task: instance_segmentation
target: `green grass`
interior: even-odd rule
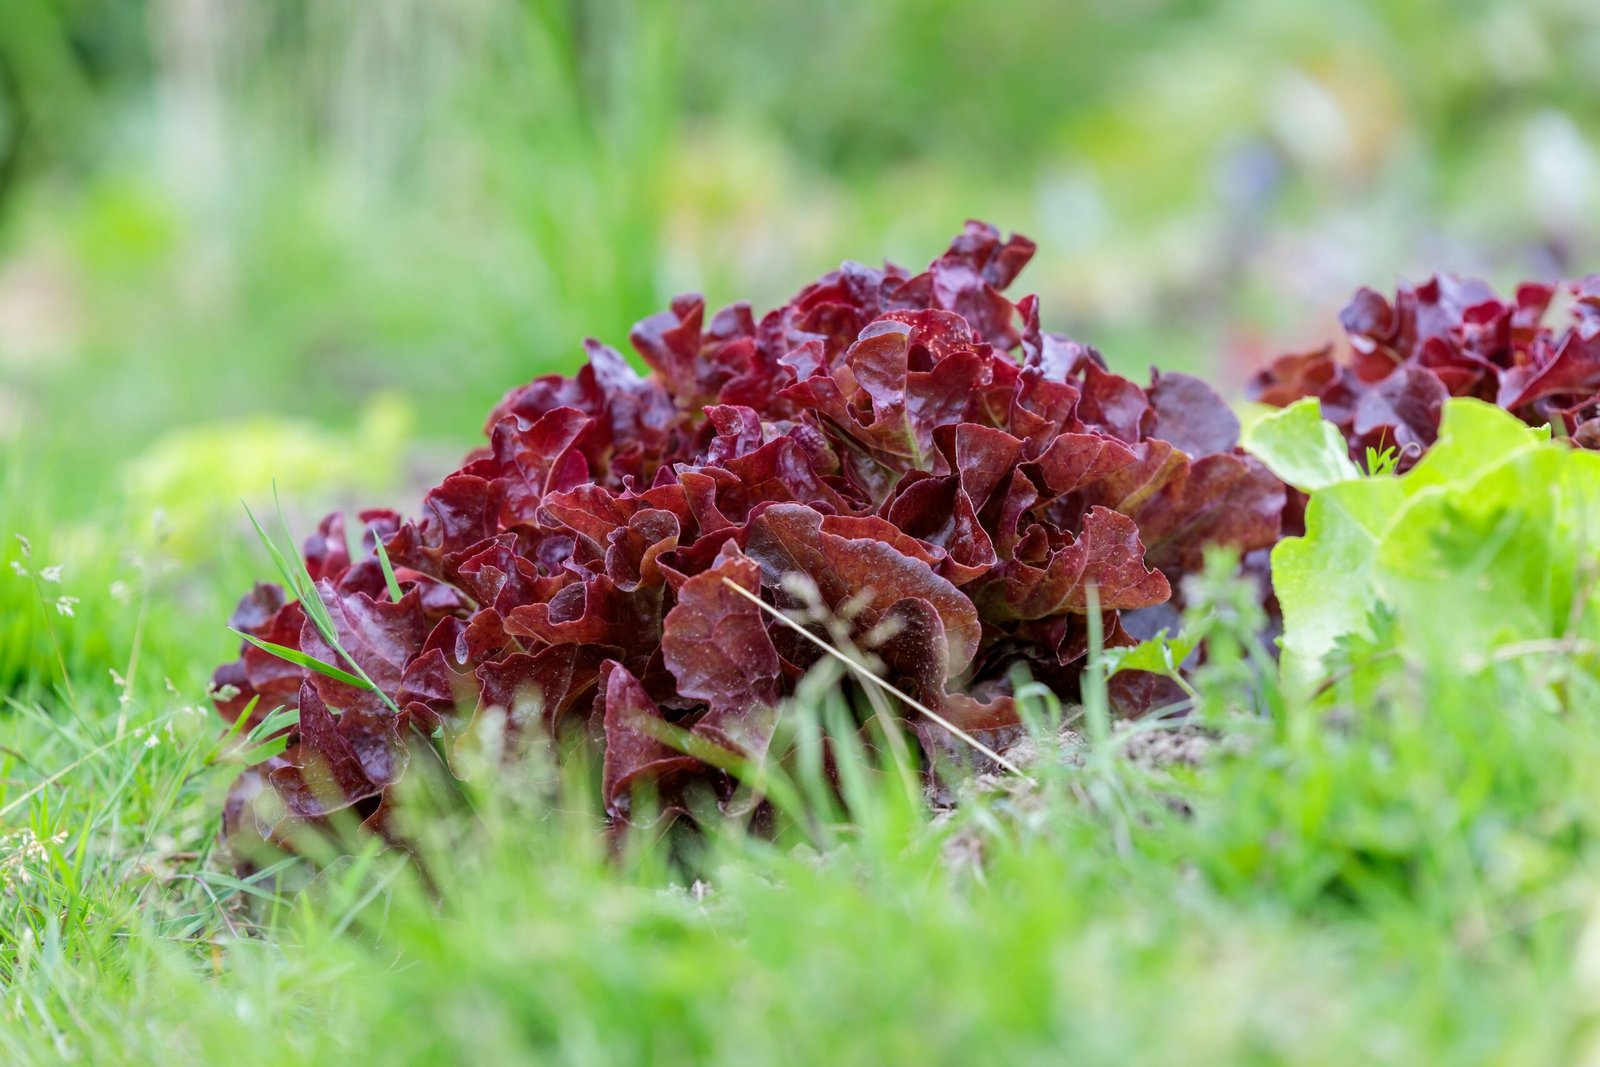
[[[936,816],[894,786],[895,776],[847,759],[842,808],[813,788],[774,840],[726,829],[707,836],[643,834],[616,851],[592,808],[585,769],[555,773],[539,753],[470,777],[471,817],[420,790],[411,800],[428,883],[407,860],[361,843],[314,875],[240,881],[214,849],[219,799],[239,764],[217,750],[221,727],[203,706],[202,666],[218,656],[220,605],[169,573],[147,602],[120,603],[93,562],[67,555],[35,525],[30,569],[62,561],[61,591],[81,597],[70,619],[38,603],[32,582],[6,576],[7,617],[64,654],[65,680],[48,652],[32,663],[35,687],[12,699],[0,729],[0,815],[9,883],[0,912],[0,1054],[11,1063],[556,1062],[1558,1062],[1592,1053],[1600,991],[1600,897],[1593,860],[1600,823],[1600,716],[1562,708],[1531,663],[1501,662],[1469,676],[1409,656],[1309,705],[1287,704],[1271,685],[1241,705],[1252,662],[1223,654],[1198,681],[1216,732],[1201,766],[1137,759],[1162,728],[1110,731],[1093,714],[1077,724],[1092,738],[1078,758],[1035,765],[1036,786],[972,793],[953,815]],[[824,678],[800,709],[837,714],[839,697]]]

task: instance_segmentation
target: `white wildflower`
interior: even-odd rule
[[[119,690],[119,705],[124,708],[129,706],[131,702],[131,697],[128,691],[128,682],[116,669],[108,669],[114,684]]]
[[[79,603],[79,598],[71,596],[62,596],[57,598],[54,605],[59,614],[66,617],[75,617],[74,606]]]
[[[112,582],[109,588],[109,594],[118,604],[126,604],[131,601],[133,594],[132,587],[125,581],[119,579]]]
[[[47,839],[40,839],[30,827],[14,833],[0,836],[0,888],[9,891],[19,885],[24,886],[30,885],[34,877],[31,868],[49,861],[49,845],[60,845],[66,841],[68,835],[63,831]]]
[[[39,573],[40,577],[47,582],[58,584],[62,581],[63,565],[58,564],[43,568]]]
[[[31,558],[31,552],[32,548],[30,539],[21,534],[16,534],[15,536],[21,547],[24,558]]]
[[[20,562],[16,560],[11,560],[10,565],[17,577],[25,578],[29,577],[29,572],[24,568]]]
[[[147,749],[152,749],[156,747],[161,743],[158,734],[152,733],[144,740],[144,747]]]

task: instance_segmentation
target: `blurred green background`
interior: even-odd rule
[[[473,441],[494,398],[537,373],[574,367],[586,334],[621,344],[629,324],[684,289],[769,306],[846,257],[921,266],[970,215],[1034,236],[1042,250],[1018,288],[1041,293],[1047,325],[1100,345],[1120,368],[1200,367],[1233,384],[1272,351],[1324,340],[1350,290],[1442,268],[1482,273],[1499,282],[1600,269],[1600,9],[1590,1],[1106,0],[980,4],[935,0],[655,3],[626,0],[0,0],[0,490],[7,529],[45,530],[115,514],[128,531],[157,525],[173,558],[204,564],[238,538],[238,497],[261,498],[275,476],[293,502],[378,501],[406,505]]]

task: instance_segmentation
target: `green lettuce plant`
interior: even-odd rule
[[[1284,677],[1302,685],[1324,680],[1337,650],[1354,641],[1385,641],[1412,654],[1443,657],[1470,670],[1497,659],[1550,653],[1566,667],[1590,665],[1600,634],[1594,610],[1600,558],[1600,456],[1551,437],[1549,427],[1531,427],[1502,409],[1478,400],[1458,397],[1445,403],[1438,442],[1407,473],[1364,475],[1346,457],[1341,434],[1317,416],[1317,400],[1304,400],[1261,420],[1245,434],[1244,447],[1290,484],[1310,494],[1303,535],[1282,539],[1270,556],[1274,588],[1282,612]]]

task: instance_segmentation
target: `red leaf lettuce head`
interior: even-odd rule
[[[1556,286],[1526,282],[1505,299],[1481,281],[1440,274],[1419,285],[1401,284],[1392,301],[1370,289],[1361,289],[1339,316],[1346,336],[1340,353],[1332,346],[1312,352],[1281,356],[1253,377],[1249,391],[1255,400],[1282,407],[1304,397],[1319,397],[1324,415],[1340,427],[1350,442],[1352,457],[1362,461],[1367,447],[1399,450],[1402,468],[1409,467],[1436,440],[1444,399],[1468,395],[1503,407],[1532,425],[1552,424],[1580,447],[1600,447],[1600,275]],[[1557,295],[1571,298],[1570,322],[1559,329],[1544,322]]]
[[[691,785],[730,796],[727,776],[668,742],[683,733],[750,759],[765,754],[785,698],[820,654],[814,645],[773,621],[738,590],[799,614],[815,632],[872,654],[886,679],[974,733],[1016,728],[1009,686],[1019,666],[1073,698],[1087,647],[1087,614],[1097,605],[1109,641],[1129,642],[1211,543],[1262,550],[1278,538],[1285,487],[1237,447],[1239,422],[1207,385],[1184,374],[1155,375],[1146,387],[1110,372],[1096,350],[1041,330],[1037,298],[1013,301],[1003,293],[1035,251],[1030,241],[972,222],[923,273],[846,263],[758,320],[742,303],[709,317],[699,296],[682,297],[635,328],[630,339],[651,372],[640,376],[611,348],[589,341],[587,364],[572,377],[547,376],[510,392],[489,417],[486,445],[427,494],[415,519],[363,512],[360,558],[345,551],[342,520],[332,516],[307,546],[306,560],[344,646],[395,706],[247,647],[217,674],[220,712],[235,717],[258,694],[257,711],[299,705],[302,719],[285,754],[239,789],[277,791],[279,818],[312,823],[342,806],[378,813],[419,739],[439,731],[447,744],[477,716],[503,712],[511,732],[577,728],[603,750],[605,807],[626,818],[634,788],[648,783],[667,802]],[[296,604],[260,585],[239,605],[235,627],[333,663],[336,657]],[[391,602],[375,554],[381,536],[404,595]],[[251,807],[241,794],[228,809],[235,828]],[[916,724],[930,750],[948,741],[935,729]]]

